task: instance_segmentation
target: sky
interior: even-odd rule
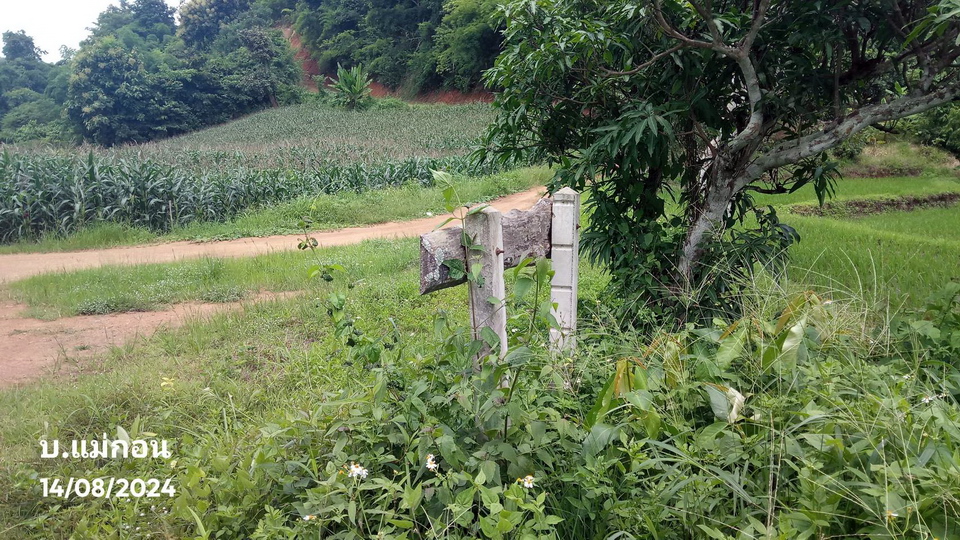
[[[59,50],[62,44],[75,49],[82,40],[86,38],[98,15],[110,5],[119,5],[119,0],[0,0],[0,32],[25,30],[28,36],[33,37],[36,46],[48,53],[42,56],[45,61],[54,62],[60,59]],[[164,0],[169,6],[178,7],[182,0]]]

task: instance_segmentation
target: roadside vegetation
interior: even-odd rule
[[[770,528],[809,539],[825,534],[867,535],[873,538],[949,537],[956,529],[958,410],[949,389],[955,372],[958,288],[948,289],[916,311],[890,316],[865,297],[832,298],[828,290],[760,273],[746,287],[741,318],[649,334],[620,331],[605,304],[606,275],[589,267],[581,275],[582,329],[579,352],[573,359],[553,358],[544,351],[547,323],[539,318],[548,271],[526,268],[510,276],[511,354],[503,365],[474,374],[463,288],[419,296],[414,240],[386,241],[239,261],[209,261],[77,273],[58,282],[67,297],[72,278],[106,299],[111,289],[179,279],[202,287],[241,279],[276,280],[282,276],[305,291],[296,298],[250,305],[242,312],[220,314],[115,350],[88,375],[56,377],[0,393],[0,406],[15,413],[0,419],[0,523],[7,538],[193,537],[265,538],[380,534],[383,538],[463,537],[518,538],[527,532],[559,538],[604,538],[622,531],[638,538],[668,537],[674,531],[693,531],[692,537],[762,537]],[[175,440],[174,460],[38,460],[37,439],[114,439],[119,426],[128,437]],[[70,505],[42,502],[38,478],[171,477],[177,496],[152,499],[74,499]],[[309,263],[339,264],[331,282],[306,277]],[[524,296],[512,283],[522,275],[535,283]],[[507,390],[497,389],[504,376],[512,383]]]
[[[181,11],[184,24],[165,45],[203,47],[204,23],[241,37],[244,9],[287,17],[327,64],[342,65],[338,100],[352,112],[309,105],[274,110],[180,139],[69,155],[41,148],[19,152],[2,163],[38,187],[9,192],[32,205],[0,214],[20,224],[11,250],[115,242],[179,238],[214,239],[423,216],[539,183],[575,187],[584,194],[576,350],[551,351],[550,260],[527,260],[506,273],[507,342],[471,325],[464,286],[420,296],[416,239],[377,240],[346,247],[316,248],[307,237],[291,237],[291,251],[243,259],[205,259],[41,275],[10,284],[2,293],[25,303],[28,315],[49,318],[160,309],[177,302],[251,300],[242,307],[124,344],[99,357],[63,356],[43,378],[0,393],[0,537],[18,540],[118,538],[402,540],[720,540],[857,538],[919,540],[960,538],[960,181],[952,101],[960,97],[960,7],[957,0],[892,0],[833,3],[798,0],[580,2],[507,0],[492,28],[488,2],[360,3],[332,0],[192,0]],[[469,86],[488,57],[469,51],[490,30],[504,47],[483,81],[499,90],[490,128],[485,107],[423,108],[369,101],[365,69],[395,86],[421,87],[434,73]],[[170,442],[170,455],[141,459],[107,454],[138,439]],[[106,497],[110,479],[158,479],[133,497]],[[101,24],[124,22],[157,2],[140,0],[108,12]],[[122,50],[113,37],[91,41],[78,59]],[[441,165],[461,178],[442,189],[430,180]],[[55,439],[65,451],[77,440],[80,456],[40,454]],[[137,84],[170,82],[138,68]],[[107,121],[86,139],[116,136]],[[544,159],[550,167],[501,170]]]

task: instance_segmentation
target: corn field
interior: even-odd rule
[[[8,243],[23,239],[35,239],[47,234],[68,234],[92,223],[110,221],[162,231],[194,221],[224,221],[245,210],[302,196],[347,191],[358,192],[415,182],[426,186],[432,183],[431,169],[450,170],[472,175],[489,174],[500,168],[492,164],[476,166],[465,156],[442,158],[419,158],[373,165],[321,163],[310,170],[237,168],[229,171],[214,170],[206,172],[186,169],[154,161],[99,156],[91,152],[84,156],[61,156],[37,154],[12,154],[5,151],[0,156],[0,242]]]
[[[489,174],[505,168],[499,164],[474,164],[467,155],[492,116],[490,106],[428,107],[358,113],[305,105],[275,109],[185,136],[139,146],[105,149],[92,147],[69,150],[4,148],[0,156],[0,242],[7,243],[52,234],[65,235],[93,223],[108,221],[127,224],[161,232],[195,221],[224,221],[246,210],[306,196],[347,191],[357,192],[411,183],[431,185],[433,168],[471,176]]]

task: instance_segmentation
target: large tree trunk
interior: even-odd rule
[[[704,195],[703,207],[693,219],[690,225],[680,255],[677,267],[679,285],[688,285],[692,282],[694,266],[703,254],[703,243],[722,227],[723,219],[732,198],[732,194],[728,196],[724,190],[718,190],[711,186]]]

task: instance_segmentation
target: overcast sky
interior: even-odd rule
[[[48,53],[43,57],[45,61],[54,62],[60,59],[59,49],[62,44],[76,49],[80,42],[87,37],[98,15],[110,5],[119,5],[119,0],[0,0],[0,32],[23,30],[34,39],[36,46]],[[167,4],[177,8],[180,4],[181,0],[165,0]]]

